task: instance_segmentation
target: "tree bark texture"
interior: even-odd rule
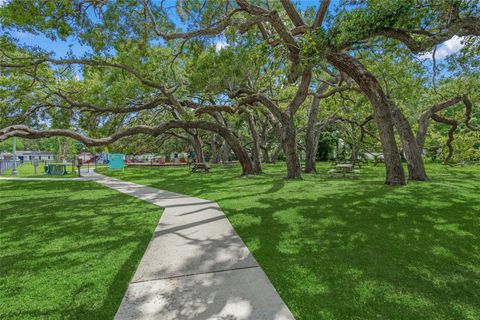
[[[357,83],[362,91],[367,97],[372,105],[374,113],[374,118],[378,128],[385,162],[386,178],[385,183],[389,185],[406,185],[405,177],[398,148],[395,139],[391,112],[388,100],[376,78],[356,59],[344,53],[328,51],[326,55],[327,59],[333,66],[347,74]]]

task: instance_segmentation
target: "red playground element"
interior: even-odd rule
[[[83,163],[86,164],[94,164],[95,162],[95,158],[97,159],[97,163],[99,162],[100,156],[98,155],[94,156],[93,154],[87,153],[81,153],[79,156],[79,158],[82,158]]]

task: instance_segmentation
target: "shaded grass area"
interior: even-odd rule
[[[72,171],[71,164],[67,164],[67,175],[44,175],[44,163],[41,161],[37,169],[37,174],[35,174],[34,166],[30,163],[25,163],[17,166],[17,175],[14,177],[37,178],[68,178],[77,177],[76,171]],[[0,176],[7,177],[11,176],[12,170],[13,169],[10,169],[6,171]]]
[[[265,174],[256,177],[240,178],[238,167],[213,167],[210,173],[189,173],[187,168],[147,168],[129,167],[124,171],[101,172],[119,178],[172,191],[218,201],[239,234],[249,248],[297,319],[480,319],[480,166],[450,167],[428,163],[427,168],[431,182],[413,182],[404,187],[389,187],[384,185],[384,168],[369,166],[345,178],[327,175],[329,164],[321,163],[321,174],[304,176],[304,180],[298,181],[283,180],[286,168],[283,164],[265,166]]]
[[[72,181],[0,181],[0,319],[112,319],[127,288],[129,282],[147,246],[162,212],[160,208],[101,186],[93,182]]]

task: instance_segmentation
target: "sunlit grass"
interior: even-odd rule
[[[142,201],[101,186],[93,182],[75,181],[0,181],[0,319],[112,319],[126,290],[127,286],[150,239],[161,214],[161,209]]]
[[[412,182],[404,187],[388,187],[383,184],[384,168],[369,166],[344,178],[327,174],[330,164],[322,163],[318,175],[304,175],[304,180],[292,181],[283,179],[286,167],[282,164],[265,166],[265,174],[255,177],[239,177],[239,168],[214,166],[210,173],[190,173],[187,168],[144,168],[128,167],[124,174],[120,171],[104,172],[115,177],[159,188],[218,201],[232,223],[297,319],[480,319],[480,166],[452,167],[429,163],[427,167],[431,182]]]

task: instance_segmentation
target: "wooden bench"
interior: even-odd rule
[[[206,163],[193,163],[193,166],[191,170],[193,174],[199,170],[204,170],[204,172],[209,172],[209,168],[210,169]]]

